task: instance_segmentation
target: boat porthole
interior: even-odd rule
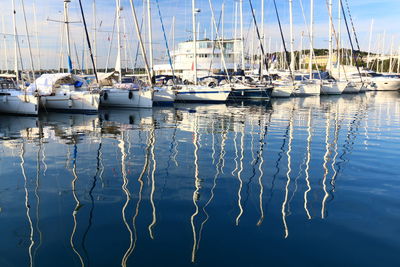
[[[216,87],[216,83],[214,82],[210,82],[208,86],[211,88],[215,88]]]
[[[131,91],[129,91],[129,96],[128,94],[129,99],[132,99],[133,97],[133,92]]]

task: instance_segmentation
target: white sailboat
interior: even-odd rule
[[[44,74],[28,87],[27,92],[34,94],[38,94],[40,97],[40,108],[47,110],[69,111],[74,112],[97,112],[100,103],[99,94],[89,91],[89,87],[85,81],[77,76],[69,73],[57,73],[55,74]]]
[[[309,80],[304,81],[300,84],[299,85],[298,90],[294,91],[294,95],[299,96],[311,96],[320,95],[321,91],[321,81],[316,79],[313,79],[313,67],[314,45],[314,0],[310,0],[310,10],[311,8],[310,15],[310,51],[309,72]]]
[[[192,15],[193,37],[193,60],[194,84],[174,86],[173,88],[176,92],[176,101],[195,102],[203,101],[212,102],[222,102],[227,100],[232,89],[231,89],[230,85],[216,86],[204,86],[198,84],[197,67],[197,33],[196,14],[200,12],[196,7],[196,1],[192,0]],[[215,21],[212,22],[215,24]]]
[[[12,0],[13,16],[14,46],[14,63],[15,75],[8,74],[4,74],[0,75],[0,113],[16,114],[21,115],[29,115],[38,116],[38,100],[36,96],[27,94],[26,90],[19,90],[19,77],[18,54],[18,37],[16,21],[15,2],[16,1]]]
[[[0,113],[14,114],[19,115],[24,115],[37,116],[39,107],[38,106],[38,99],[35,95],[28,94],[22,90],[16,88],[14,82],[4,79],[1,76],[5,76],[0,74],[0,109]]]
[[[347,82],[341,81],[336,81],[332,79],[333,80],[324,80],[322,81],[321,90],[321,94],[328,95],[339,95],[343,93],[348,84]],[[332,9],[333,1],[329,0],[328,6],[329,16],[329,51],[328,70],[331,70],[333,66],[333,22]],[[339,57],[338,60],[339,62]]]
[[[68,61],[69,73],[44,74],[28,87],[28,92],[39,95],[40,99],[40,107],[46,110],[52,110],[76,112],[97,112],[100,101],[100,95],[97,93],[90,90],[88,85],[84,79],[72,74],[73,65],[72,67],[71,53],[70,36],[69,25],[68,6],[71,0],[64,0],[64,15],[65,31],[67,43]]]
[[[116,5],[117,15],[116,19],[117,31],[117,38],[118,46],[116,64],[116,70],[119,77],[115,77],[115,73],[107,74],[100,74],[100,83],[105,80],[109,80],[109,85],[101,89],[100,105],[103,107],[137,108],[151,108],[153,105],[153,90],[144,86],[140,86],[134,83],[123,83],[122,78],[121,53],[121,37],[120,30],[121,8],[120,0],[116,0]]]

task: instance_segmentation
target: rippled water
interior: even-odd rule
[[[0,266],[244,266],[309,265],[316,266],[339,265],[399,266],[400,256],[400,93],[394,92],[331,97],[301,98],[278,100],[262,106],[246,104],[218,105],[196,105],[182,104],[169,108],[155,108],[151,110],[102,110],[99,115],[76,115],[51,113],[38,118],[0,116]]]

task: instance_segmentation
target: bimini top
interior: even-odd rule
[[[41,75],[37,80],[28,87],[27,91],[32,93],[36,91],[41,95],[49,95],[55,93],[57,89],[64,85],[73,85],[77,88],[87,88],[87,83],[84,79],[72,74],[68,73],[57,73],[53,74],[45,74]]]

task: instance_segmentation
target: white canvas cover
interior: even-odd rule
[[[111,72],[107,73],[98,73],[98,77],[100,85],[103,86],[112,86],[115,81],[118,80],[118,74],[115,72]]]
[[[83,87],[88,85],[84,79],[83,79],[69,73],[57,73],[53,74],[44,74],[37,79],[34,83],[30,84],[30,85],[27,90],[32,93],[36,91],[41,95],[49,95],[56,92],[54,91],[61,86],[59,85],[66,84],[73,84],[77,81],[79,81],[83,83]]]

